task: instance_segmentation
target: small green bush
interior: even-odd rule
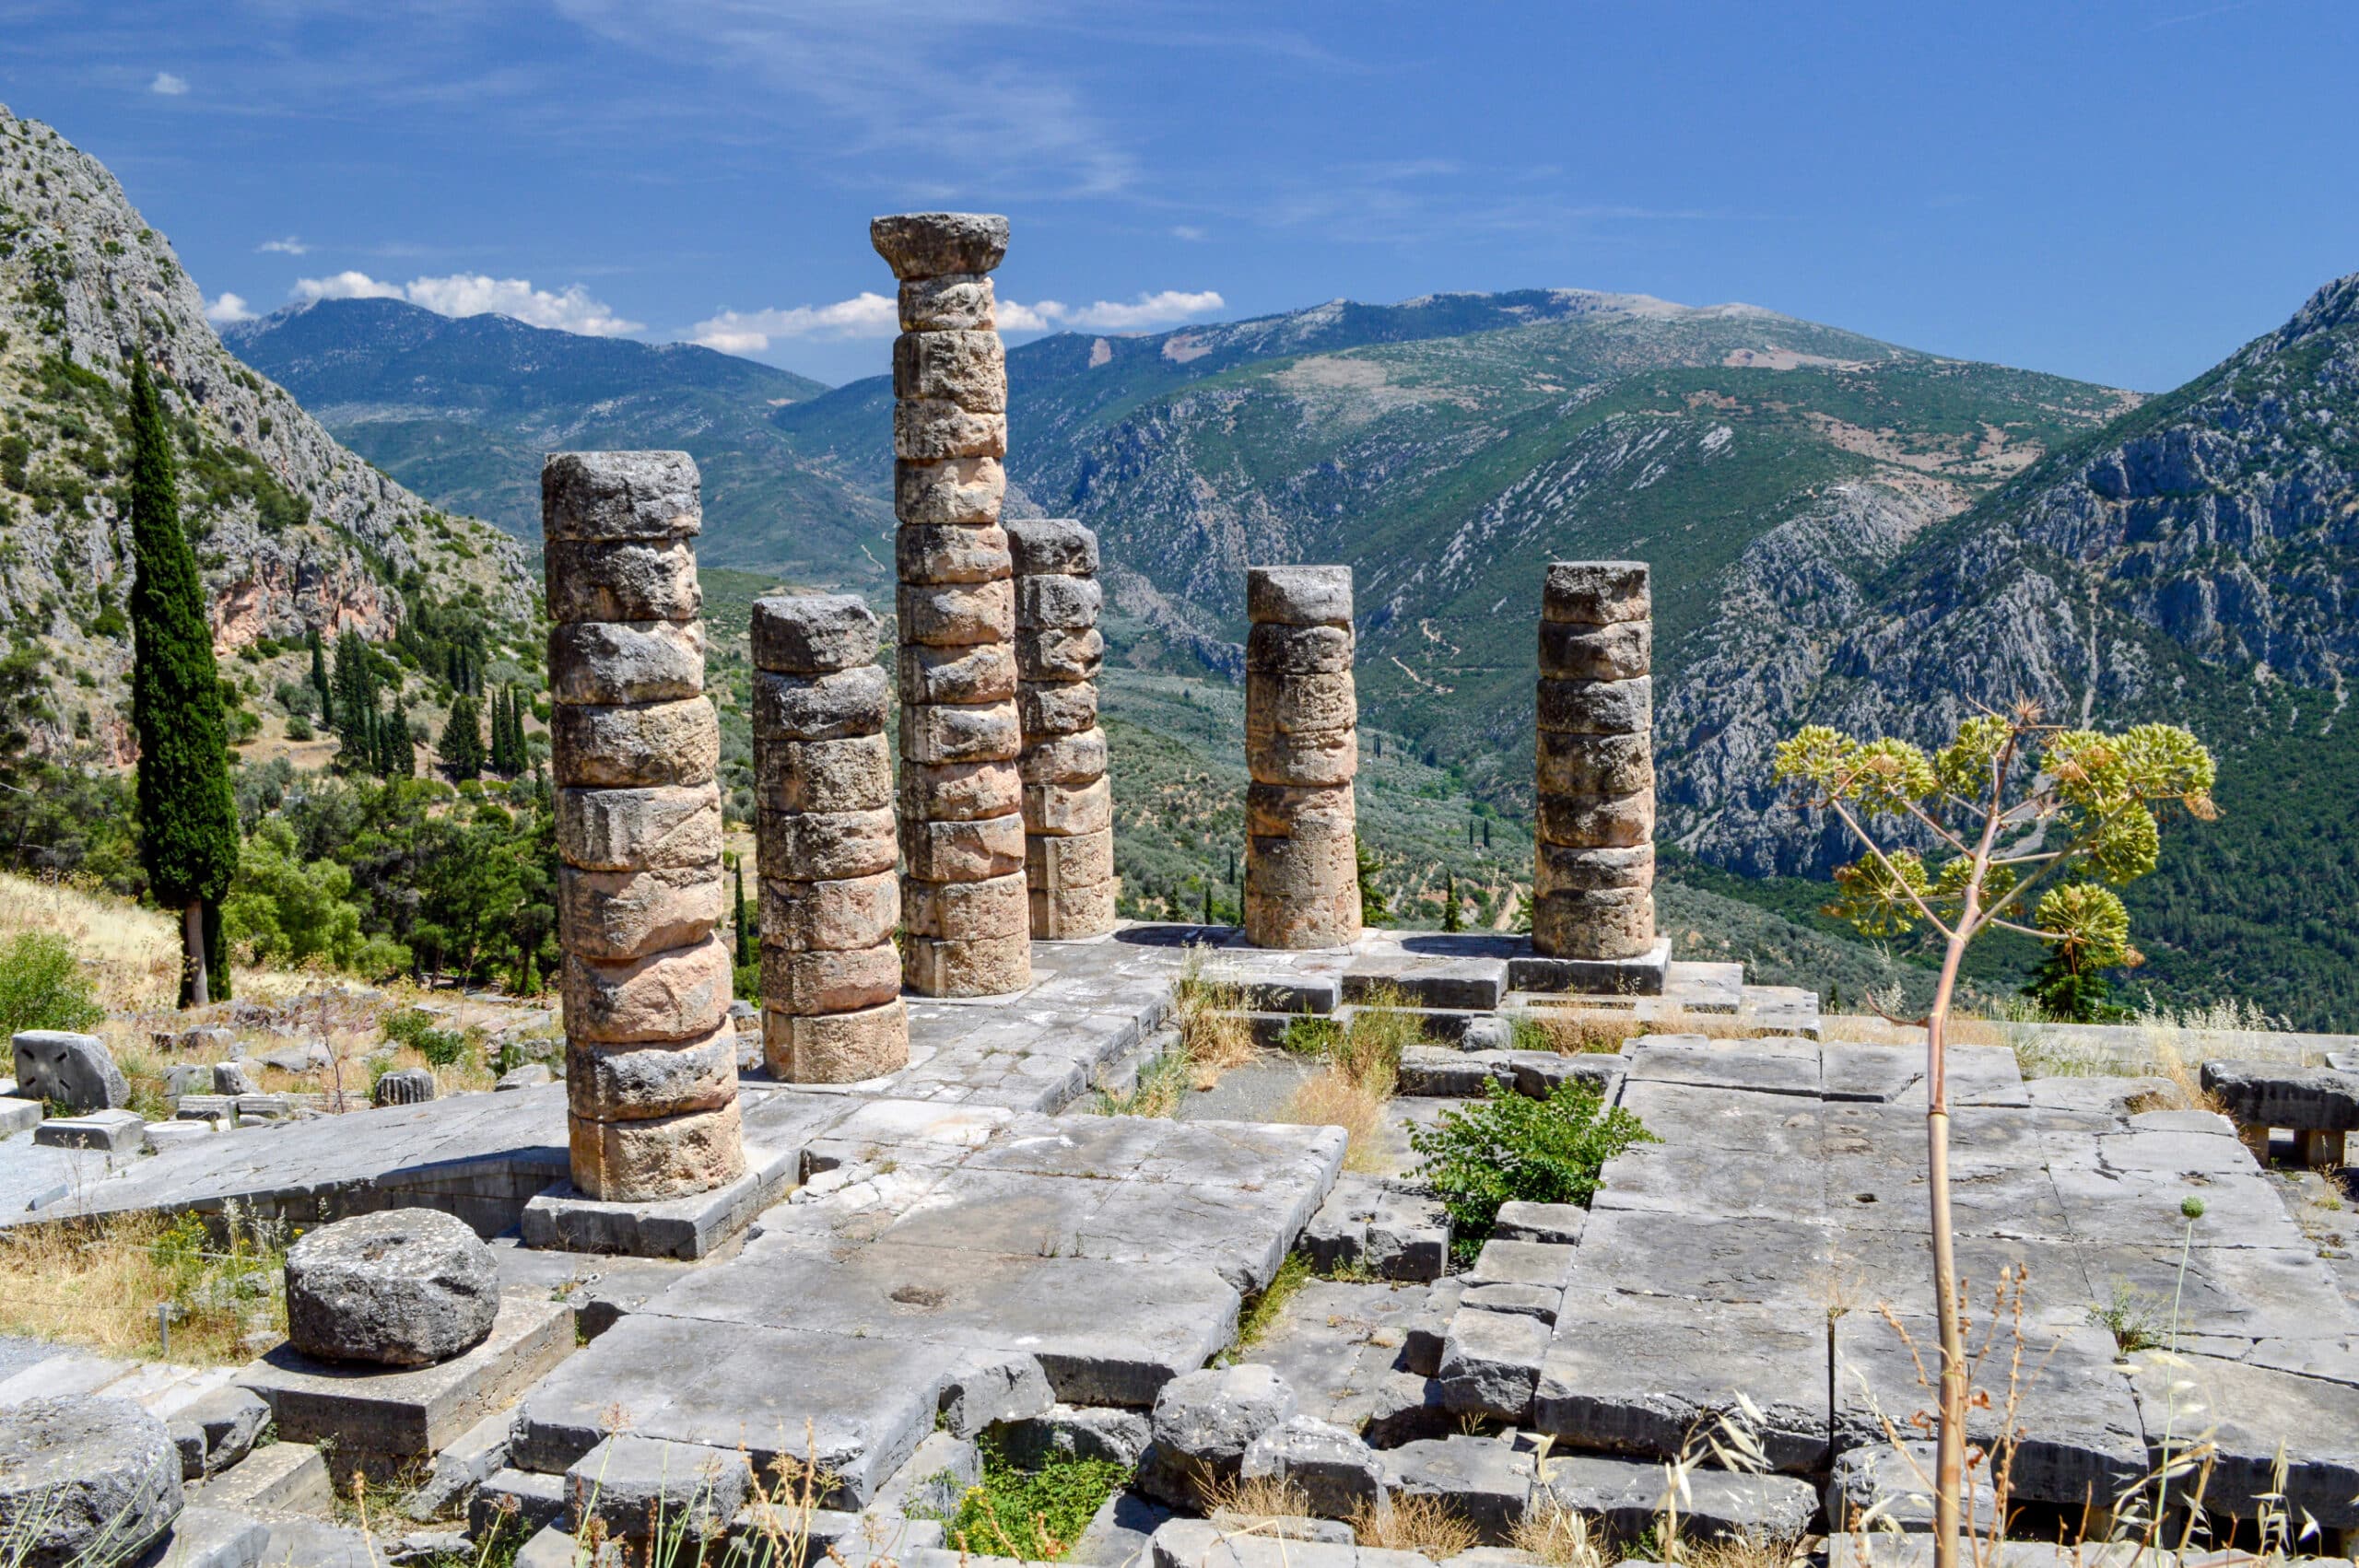
[[[0,949],[0,1038],[19,1031],[41,1029],[84,1031],[98,1024],[106,1014],[95,999],[94,989],[65,938],[52,931],[21,931]]]
[[[1049,1562],[1063,1558],[1078,1541],[1107,1498],[1131,1480],[1131,1468],[1102,1458],[1059,1458],[1031,1471],[1015,1467],[989,1434],[980,1441],[984,1475],[980,1485],[969,1488],[945,1530],[951,1547],[965,1554]]]
[[[386,1039],[411,1047],[433,1067],[450,1067],[459,1062],[468,1045],[467,1036],[460,1032],[434,1027],[430,1014],[413,1009],[388,1015],[382,1028]]]
[[[1604,1161],[1636,1144],[1657,1141],[1629,1111],[1604,1107],[1597,1094],[1579,1083],[1563,1083],[1545,1100],[1531,1099],[1494,1082],[1485,1085],[1484,1101],[1443,1114],[1435,1127],[1412,1133],[1412,1147],[1423,1157],[1418,1174],[1437,1189],[1453,1223],[1453,1252],[1469,1260],[1492,1233],[1500,1205],[1510,1200],[1587,1204],[1596,1190]]]

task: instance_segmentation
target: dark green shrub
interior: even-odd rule
[[[456,1064],[464,1053],[469,1040],[464,1033],[434,1027],[431,1014],[414,1009],[388,1015],[382,1027],[386,1039],[411,1047],[432,1067],[448,1067]]]
[[[1495,1082],[1486,1084],[1485,1100],[1444,1114],[1434,1128],[1412,1133],[1411,1143],[1422,1159],[1417,1174],[1436,1188],[1453,1222],[1453,1251],[1470,1260],[1492,1232],[1499,1207],[1509,1200],[1587,1204],[1597,1189],[1603,1162],[1637,1143],[1657,1141],[1629,1111],[1604,1107],[1596,1093],[1578,1083],[1562,1083],[1547,1100],[1534,1100]]]

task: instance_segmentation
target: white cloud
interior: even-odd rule
[[[688,333],[692,342],[726,353],[747,354],[768,350],[774,339],[815,338],[825,340],[890,337],[899,330],[896,301],[869,291],[829,305],[745,311],[725,310],[695,324]],[[1207,315],[1224,309],[1225,301],[1219,292],[1164,290],[1126,302],[1099,301],[1078,308],[1050,299],[1030,305],[1003,299],[996,307],[997,324],[1003,332],[1026,333],[1067,330],[1133,332]]]
[[[257,253],[278,253],[299,256],[309,253],[311,246],[293,235],[283,238],[269,240],[256,247]]]
[[[529,324],[597,336],[628,334],[642,330],[643,323],[623,319],[576,283],[556,292],[534,288],[528,280],[464,274],[414,278],[405,284],[376,279],[358,271],[346,271],[327,277],[299,279],[292,293],[302,300],[379,298],[401,299],[447,316],[463,317],[489,312],[502,314]]]
[[[153,94],[170,97],[185,95],[191,89],[185,78],[169,72],[158,72],[149,84],[148,90]]]
[[[207,320],[217,326],[253,320],[256,313],[249,308],[246,300],[236,293],[225,291],[205,305],[205,313]]]

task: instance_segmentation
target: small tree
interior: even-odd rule
[[[1955,1568],[1964,1489],[1967,1377],[1951,1213],[1945,1062],[1946,1027],[1965,953],[1975,938],[1993,926],[2029,936],[2069,957],[2077,974],[2136,963],[2124,905],[2105,883],[2126,883],[2154,870],[2159,852],[2159,816],[2180,811],[2200,821],[2213,818],[2214,759],[2187,729],[2142,724],[2118,735],[2043,724],[2036,706],[2024,703],[2007,717],[1985,712],[1962,721],[1951,744],[1932,755],[1899,739],[1861,741],[1827,727],[1809,726],[1777,749],[1775,776],[1796,785],[1807,805],[1834,812],[1866,854],[1834,873],[1841,893],[1828,909],[1872,936],[1906,933],[1921,921],[1944,940],[1943,961],[1927,1016],[1928,1167],[1933,1280],[1941,1347],[1934,1545],[1937,1568]],[[1932,863],[1901,838],[1931,845]]]
[[[1454,873],[1446,872],[1441,914],[1441,930],[1445,932],[1458,932],[1464,930],[1459,898],[1455,887]]]
[[[486,761],[476,699],[464,694],[453,697],[438,749],[443,767],[457,780],[475,778],[483,771]]]
[[[1361,906],[1361,922],[1364,927],[1375,927],[1389,924],[1390,916],[1385,896],[1379,883],[1380,862],[1363,838],[1355,833],[1356,873]]]

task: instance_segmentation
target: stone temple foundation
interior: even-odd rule
[[[1590,967],[1564,977],[1567,983],[1660,993],[1669,946],[1656,938],[1652,893],[1654,801],[1651,753],[1651,605],[1649,567],[1640,562],[1556,562],[1546,569],[1539,644],[1535,857],[1532,946],[1536,954]]]
[[[871,240],[899,278],[900,334],[894,354],[900,776],[904,982],[924,997],[971,997],[1020,991],[1031,983],[1015,649],[1015,591],[1007,535],[1000,526],[1006,432],[1004,360],[989,276],[1006,250],[1007,220],[987,215],[921,214],[874,219]]]
[[[1263,948],[1310,949],[1346,946],[1362,934],[1356,842],[1356,707],[1353,675],[1352,581],[1348,567],[1317,566],[1249,568],[1246,734],[1249,771],[1244,928],[1248,942]]]
[[[684,452],[557,453],[543,470],[554,775],[557,790],[560,933],[572,1184],[587,1199],[639,1202],[707,1191],[743,1176],[729,948],[714,930],[723,912],[716,711],[704,695],[704,642],[692,540],[700,526],[698,470]]]
[[[785,1082],[843,1082],[871,1078],[908,1065],[910,1038],[894,932],[901,916],[891,762],[886,736],[887,675],[875,662],[879,628],[874,613],[853,596],[805,595],[764,598],[754,605],[752,637],[755,665],[753,722],[757,802],[764,1056],[773,1075]]]
[[[1021,758],[1031,936],[1039,940],[1077,940],[1104,935],[1116,924],[1111,790],[1107,775],[1108,743],[1097,724],[1097,675],[1103,662],[1104,644],[1097,625],[1101,603],[1097,536],[1076,521],[1022,519],[1007,523],[1017,576],[1017,653],[1023,751]]]

